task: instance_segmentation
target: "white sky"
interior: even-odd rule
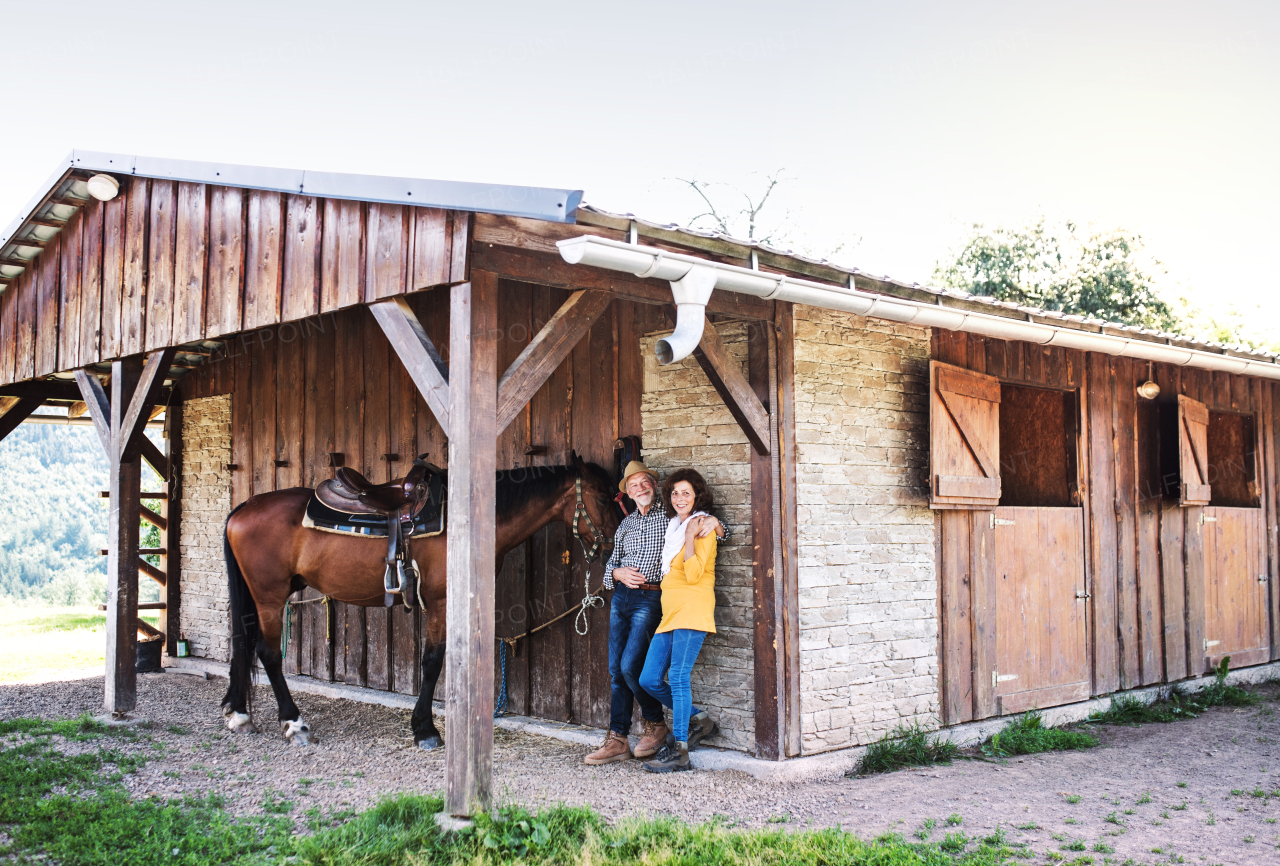
[[[641,3],[249,3],[0,2],[0,72],[9,105],[0,149],[0,223],[8,223],[72,147],[168,157],[339,171],[580,188],[595,205],[661,220],[685,220],[697,206],[670,178],[694,176],[752,186],[755,173],[784,168],[792,178],[778,206],[793,211],[797,238],[818,251],[860,234],[860,246],[838,258],[870,271],[923,282],[971,223],[1018,222],[1038,214],[1140,233],[1173,275],[1210,304],[1264,305],[1266,316],[1280,322],[1273,254],[1280,218],[1277,153],[1280,76],[1280,3],[1152,2]]]

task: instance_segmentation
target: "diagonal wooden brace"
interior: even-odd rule
[[[436,418],[446,437],[450,436],[449,370],[424,328],[403,297],[395,297],[369,306],[370,310]]]

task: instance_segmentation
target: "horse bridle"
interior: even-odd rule
[[[572,526],[572,533],[583,549],[585,561],[589,565],[593,564],[598,555],[606,545],[606,539],[593,522],[583,500],[582,485],[582,477],[580,473],[575,477],[576,503]],[[589,550],[579,531],[579,520],[584,517],[592,533],[594,542]]]

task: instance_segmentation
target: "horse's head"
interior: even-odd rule
[[[611,544],[622,517],[614,500],[616,487],[608,471],[596,464],[585,462],[576,452],[571,455],[576,476],[581,479],[581,497],[575,496],[575,512],[571,527],[582,542],[589,559],[598,558]]]

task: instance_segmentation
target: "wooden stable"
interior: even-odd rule
[[[932,507],[939,509],[944,721],[955,723],[1200,675],[1228,655],[1236,668],[1276,659],[1280,622],[1276,585],[1277,384],[1256,378],[938,331],[933,334],[932,445],[936,479]],[[1149,379],[1159,385],[1160,397],[1144,400],[1137,388]]]
[[[86,402],[112,466],[106,708],[119,714],[134,709],[140,461],[146,459],[167,482],[168,557],[152,577],[166,584],[165,630],[172,655],[184,597],[176,527],[196,528],[180,487],[184,409],[225,394],[230,414],[227,509],[260,492],[317,484],[345,464],[378,481],[401,476],[417,453],[450,468],[447,699],[448,809],[463,815],[488,805],[497,644],[571,608],[600,581],[563,525],[550,526],[500,564],[494,561],[494,473],[568,463],[571,451],[609,468],[621,437],[643,435],[646,390],[664,375],[640,347],[675,321],[668,281],[568,261],[556,242],[590,237],[628,252],[664,255],[731,273],[738,286],[775,279],[777,290],[712,292],[702,339],[681,379],[712,390],[732,429],[696,434],[740,449],[747,489],[742,527],[751,601],[723,614],[744,625],[749,682],[734,689],[750,720],[749,748],[774,760],[876,740],[895,719],[951,725],[1198,675],[1229,654],[1235,667],[1274,661],[1280,640],[1276,469],[1280,366],[1275,359],[881,280],[758,246],[580,208],[579,193],[304,173],[75,153],[0,242],[0,397],[18,398],[0,419],[3,435],[43,403]],[[409,694],[419,691],[425,624],[419,612],[328,604],[306,589],[289,610],[287,672]],[[608,720],[607,608],[589,608],[585,637],[566,619],[521,641],[505,662],[510,711],[599,727]],[[1097,350],[1042,345],[990,334],[1031,332],[1089,336]],[[168,454],[140,435],[154,405],[168,406]],[[106,202],[89,198],[86,181],[104,173],[117,179],[120,193]],[[929,562],[892,561],[904,542],[933,553]],[[919,321],[973,322],[977,332],[915,323]],[[916,606],[911,626],[888,622],[896,610]],[[786,285],[802,285],[810,301],[787,301]],[[220,532],[223,515],[202,518],[204,532]],[[745,353],[721,337],[742,328]],[[1138,395],[1148,379],[1160,386],[1155,400]],[[1159,351],[1160,363],[1120,354]]]

